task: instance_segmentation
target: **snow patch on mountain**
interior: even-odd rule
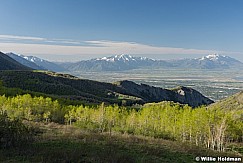
[[[101,61],[114,62],[118,61],[127,62],[136,61],[134,62],[141,61],[152,60],[154,59],[150,59],[146,57],[134,57],[130,55],[126,54],[119,54],[121,55],[117,55],[109,57],[105,57],[94,59],[97,61]]]
[[[30,61],[33,62],[44,62],[44,60],[37,57],[31,56],[25,56],[22,58],[26,58],[25,59]]]
[[[229,57],[224,55],[215,54],[211,54],[206,56],[205,56],[201,58],[198,59],[201,60],[206,60],[217,61],[222,60],[233,59]]]

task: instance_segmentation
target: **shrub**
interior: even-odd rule
[[[10,120],[7,115],[6,113],[2,113],[1,115],[0,113],[0,148],[5,148],[21,146],[25,145],[31,142],[32,142],[34,133],[32,128],[28,127],[18,120]]]

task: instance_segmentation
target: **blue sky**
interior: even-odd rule
[[[200,57],[212,53],[217,53],[231,56],[243,61],[243,1],[239,0],[150,0],[49,0],[2,0],[0,7],[0,51],[7,52],[11,51],[27,55],[34,55],[51,60],[66,61],[86,59],[126,53],[139,56],[146,56],[152,58],[165,59],[191,57]]]

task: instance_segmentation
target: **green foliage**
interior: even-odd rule
[[[18,120],[10,120],[5,112],[1,112],[0,115],[0,148],[6,148],[11,147],[22,146],[27,144],[31,142],[33,139],[34,130],[32,128],[25,125]]]
[[[208,107],[220,107],[221,109],[228,110],[242,110],[243,108],[243,91],[240,92],[234,95],[227,98],[221,100],[211,106]]]
[[[170,139],[179,141],[192,143],[196,145],[220,151],[224,151],[227,143],[230,142],[242,142],[243,130],[243,123],[242,119],[243,111],[241,110],[234,111],[230,110],[225,111],[219,108],[215,108],[207,109],[204,107],[193,109],[187,105],[182,105],[171,102],[161,102],[163,103],[145,105],[140,111],[132,110],[128,110],[124,107],[112,106],[104,106],[103,104],[97,107],[83,107],[85,106],[72,107],[69,112],[65,115],[66,121],[71,125],[74,121],[74,124],[82,128],[91,130],[97,132],[111,132],[113,131],[138,135],[143,135],[158,138]]]
[[[18,148],[0,149],[0,162],[40,162],[51,163],[70,162],[74,163],[78,162],[101,163],[113,162],[120,163],[138,163],[143,162],[150,163],[156,163],[171,162],[175,163],[186,162],[186,163],[195,162],[195,156],[209,156],[216,157],[220,156],[227,157],[240,157],[237,154],[213,151],[198,147],[186,142],[185,143],[174,141],[159,139],[155,139],[151,137],[138,136],[134,135],[114,133],[111,134],[107,133],[100,133],[88,132],[78,128],[77,127],[62,125],[55,123],[46,124],[42,123],[33,123],[42,128],[43,135],[38,136],[38,140],[29,145]],[[238,149],[243,147],[234,145],[234,150]]]
[[[59,104],[57,100],[53,101],[50,97],[33,97],[28,94],[12,97],[0,96],[0,111],[7,114],[10,121],[16,123],[23,120],[48,123],[51,122],[66,123],[70,125],[74,124],[85,130],[102,133],[107,132],[111,134],[113,132],[125,133],[137,135],[142,135],[157,138],[169,139],[184,142],[189,142],[193,144],[215,150],[224,151],[227,143],[236,142],[242,142],[243,134],[243,110],[224,110],[216,106],[210,108],[202,107],[193,109],[189,106],[171,102],[166,102],[147,104],[140,109],[134,108],[121,107],[117,105],[109,105],[107,106],[103,103],[97,106],[71,105],[68,106]]]
[[[50,97],[45,98],[41,96],[39,97],[31,97],[31,95],[27,94],[23,95],[20,95],[13,97],[0,96],[0,111],[5,112],[7,113],[9,118],[12,120],[17,120],[15,119],[21,120],[25,120],[38,122],[42,121],[47,122],[51,121],[54,122],[64,123],[64,118],[65,112],[66,114],[65,108],[61,107],[57,100],[53,101]]]

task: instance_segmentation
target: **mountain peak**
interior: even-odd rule
[[[207,58],[218,58],[220,55],[216,53],[212,54],[210,54],[205,57]]]
[[[113,57],[119,61],[122,60],[122,61],[126,61],[135,60],[135,57],[130,56],[132,55],[125,54],[121,54],[119,55],[115,55],[117,56]]]
[[[44,60],[40,58],[33,56],[23,56],[23,58],[29,61],[34,62],[39,61],[40,62],[44,62]]]
[[[207,60],[216,61],[222,59],[227,59],[231,57],[229,57],[224,55],[220,55],[216,53],[212,54],[210,54],[199,59],[200,60]]]
[[[124,62],[135,61],[135,62],[137,61],[152,60],[146,57],[135,57],[128,54],[120,54],[118,55],[108,57],[98,58],[94,60],[101,61],[99,60],[104,61],[113,62],[120,61]]]
[[[8,54],[3,54],[5,53],[0,52],[0,70],[30,70],[32,69],[20,63],[14,59],[9,56]]]
[[[127,54],[118,54],[120,55],[115,55],[116,58],[133,58],[131,55]]]
[[[12,53],[14,52],[8,52],[10,53],[6,53],[6,55],[13,56],[15,55],[20,57],[24,57],[24,55],[18,54]]]

